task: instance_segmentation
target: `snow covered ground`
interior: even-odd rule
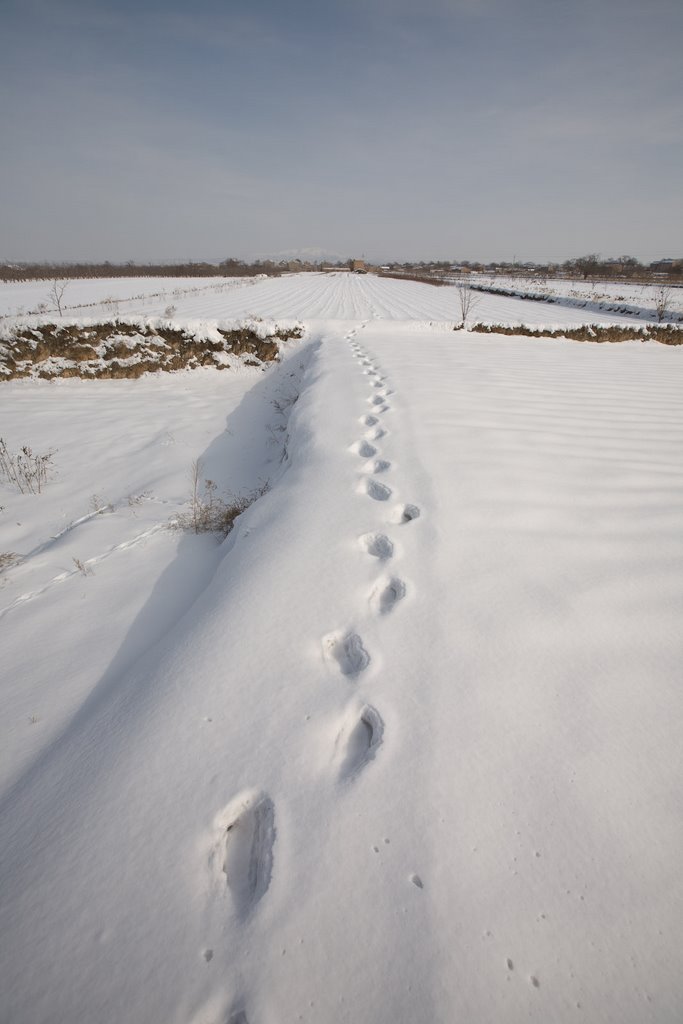
[[[666,309],[662,319],[666,321],[683,319],[683,286],[671,284],[664,280],[648,285],[619,282],[565,280],[550,278],[534,278],[497,275],[476,275],[472,281],[487,286],[546,297],[553,297],[568,306],[585,308],[587,312],[607,312],[615,308],[626,309],[645,320],[658,320],[656,307],[661,298],[662,289],[666,289]]]
[[[435,320],[447,289],[368,278],[303,276],[255,285],[252,312],[309,319],[307,334],[270,370],[197,371],[130,381],[3,383],[0,432],[9,442],[55,447],[56,476],[37,497],[0,490],[2,549],[25,557],[0,577],[0,662],[3,666],[0,807],[1,884],[0,1020],[21,1024],[68,1022],[218,1024],[573,1021],[678,1024],[683,1006],[683,918],[680,691],[683,536],[683,366],[681,349],[646,342],[605,345],[457,333]],[[225,542],[163,528],[188,498],[188,464],[200,455],[219,487],[242,492],[271,481]],[[240,315],[228,294],[215,316]]]
[[[67,315],[84,314],[91,316],[111,315],[134,306],[136,312],[149,313],[152,308],[160,316],[165,308],[189,297],[224,295],[227,291],[252,286],[262,278],[201,278],[136,277],[132,278],[99,278],[62,281],[65,286],[61,297],[63,313]],[[52,281],[39,280],[23,282],[0,282],[0,317],[23,317],[27,314],[58,311],[51,293]]]
[[[222,282],[211,279],[129,279],[70,282],[65,293],[67,316],[110,316],[114,313],[162,317],[170,305],[174,307],[173,317],[182,322],[195,320],[250,317],[256,315],[286,319],[371,319],[460,321],[460,306],[455,285],[438,287],[418,282],[345,274],[316,274],[310,273],[267,279],[228,279]],[[487,323],[567,326],[585,323],[636,323],[637,317],[555,306],[485,293],[477,293],[470,319]],[[46,292],[50,284],[32,282],[24,285],[0,284],[0,311],[13,318],[17,309],[34,310],[40,287]],[[120,297],[114,305],[106,300],[111,293]],[[31,320],[22,314],[21,321]]]

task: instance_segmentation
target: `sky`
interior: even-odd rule
[[[3,58],[0,64],[0,259],[102,260],[210,259],[275,255],[311,249],[334,255],[380,259],[562,260],[590,252],[648,259],[683,256],[683,2],[677,0],[286,0],[0,0]]]

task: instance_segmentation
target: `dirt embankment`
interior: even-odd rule
[[[587,325],[554,329],[534,328],[523,325],[507,326],[477,323],[467,327],[469,332],[503,335],[543,338],[562,338],[579,341],[599,343],[613,343],[627,341],[653,341],[672,346],[683,345],[683,327],[672,325],[625,326],[617,325]]]
[[[198,332],[192,328],[161,323],[115,321],[85,324],[42,323],[37,325],[18,325],[8,330],[0,340],[0,381],[28,377],[46,379],[76,377],[91,379],[136,378],[148,372],[181,370],[209,366],[224,369],[240,364],[258,366],[278,359],[281,341],[302,336],[302,327],[262,329],[263,325],[224,327],[211,325],[210,329]]]

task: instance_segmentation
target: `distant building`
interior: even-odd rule
[[[365,260],[353,259],[351,262],[351,270],[355,272],[359,272],[361,273],[366,272]]]
[[[677,260],[670,258],[666,258],[650,263],[650,269],[655,270],[667,271],[671,269],[682,262],[681,259]]]

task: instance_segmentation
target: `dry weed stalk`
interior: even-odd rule
[[[205,532],[213,532],[228,536],[237,517],[268,490],[268,483],[244,495],[235,495],[229,494],[222,496],[218,494],[218,485],[212,480],[205,477],[202,481],[204,467],[201,459],[193,460],[190,476],[192,489],[189,511],[176,517],[175,524],[179,528],[189,530],[197,534]]]
[[[80,559],[73,557],[73,562],[77,570],[84,576],[90,576],[94,575],[94,572],[90,566],[89,566]]]
[[[49,452],[41,455],[34,453],[30,446],[24,444],[18,453],[12,453],[8,448],[4,439],[0,437],[0,476],[18,488],[21,493],[41,493],[42,488],[46,481],[54,452]]]
[[[672,288],[666,285],[662,285],[655,289],[654,296],[654,307],[658,323],[661,322],[666,318],[672,296]]]

